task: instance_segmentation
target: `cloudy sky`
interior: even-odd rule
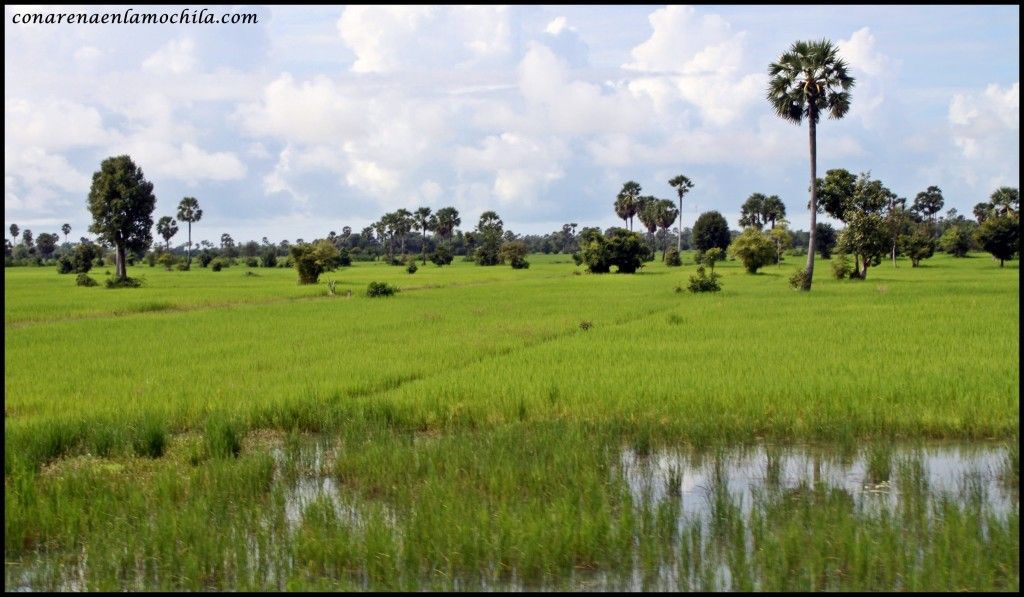
[[[73,239],[84,234],[89,223],[86,201],[92,174],[105,157],[128,153],[156,186],[156,217],[172,214],[183,195],[198,197],[205,214],[193,238],[216,240],[226,231],[237,240],[315,238],[348,225],[357,230],[394,208],[455,205],[468,229],[483,210],[495,209],[516,233],[546,233],[568,222],[606,227],[617,222],[611,206],[623,182],[636,179],[648,195],[675,197],[666,180],[683,173],[696,182],[683,207],[686,226],[702,211],[718,209],[736,228],[739,206],[752,191],[781,196],[795,228],[807,228],[807,130],[776,118],[764,98],[768,65],[796,40],[828,38],[837,43],[857,80],[850,114],[841,121],[824,120],[818,130],[818,175],[832,167],[868,172],[908,199],[931,184],[942,187],[948,206],[967,213],[1000,185],[1019,186],[1019,7],[756,7],[752,6],[380,7],[215,7],[212,12],[257,13],[259,24],[70,25],[14,24],[16,12],[123,12],[125,8],[6,7],[5,23],[5,220],[38,233],[71,223]],[[182,7],[139,7],[135,11],[181,13]]]

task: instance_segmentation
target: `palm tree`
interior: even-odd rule
[[[682,201],[685,194],[692,188],[694,183],[687,177],[683,175],[679,175],[668,181],[669,185],[677,189],[678,201],[679,232],[677,240],[677,250],[680,254],[682,251],[681,241],[683,229],[682,222]]]
[[[658,199],[652,196],[646,196],[638,198],[637,214],[641,222],[651,236],[652,253],[656,253],[655,240],[654,235],[657,229],[657,215]]]
[[[773,230],[777,220],[784,220],[786,215],[786,210],[785,205],[777,195],[773,195],[764,199],[762,206],[762,221],[770,223]]]
[[[68,243],[67,238],[70,233],[72,229],[72,228],[69,223],[64,223],[61,228],[61,230],[65,237],[65,243]]]
[[[9,228],[11,234],[16,244],[19,236],[20,229],[18,225],[12,223]]]
[[[847,65],[838,55],[838,48],[827,40],[816,41],[797,41],[778,61],[769,65],[768,71],[770,78],[767,94],[767,98],[778,116],[799,125],[806,117],[809,127],[810,179],[810,211],[811,215],[807,266],[802,289],[807,291],[811,289],[814,264],[817,204],[816,163],[816,128],[821,112],[827,111],[830,118],[839,119],[847,113],[850,107],[850,90],[854,85],[854,78],[847,73]]]
[[[177,233],[178,229],[175,220],[168,216],[162,216],[157,224],[156,229],[158,233],[165,241],[168,252],[169,250],[169,240]]]
[[[675,221],[679,214],[674,203],[670,200],[666,199],[662,199],[658,201],[658,206],[656,210],[656,221],[658,226],[667,233],[668,229]],[[663,262],[665,259],[666,246],[663,246]]]
[[[191,224],[200,220],[203,214],[196,199],[192,197],[184,197],[179,204],[177,216],[178,220],[188,222],[188,238],[187,261],[189,267],[191,263]]]
[[[627,181],[618,195],[614,206],[616,214],[624,221],[628,219],[630,232],[632,229],[632,218],[637,215],[640,206],[638,200],[640,196],[641,188],[640,184],[633,181]]]
[[[458,210],[453,207],[446,207],[439,209],[436,213],[436,221],[435,232],[450,241],[453,232],[461,223]]]
[[[741,227],[752,227],[761,230],[765,222],[764,214],[766,197],[760,193],[752,193],[741,207],[741,216],[738,222]]]
[[[425,255],[426,245],[426,233],[432,228],[431,224],[432,220],[431,212],[431,208],[427,207],[419,207],[415,213],[415,221],[414,226],[416,230],[422,230],[421,262],[425,265],[426,259]]]
[[[405,209],[401,208],[395,212],[395,221],[394,225],[396,234],[401,238],[401,249],[402,255],[405,255],[405,249],[406,237],[413,227],[415,221],[412,213]]]

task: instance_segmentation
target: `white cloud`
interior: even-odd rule
[[[852,34],[850,38],[837,42],[840,54],[852,70],[859,70],[869,75],[876,76],[891,75],[893,70],[898,64],[887,56],[876,49],[876,39],[868,27],[863,27]]]
[[[351,135],[361,133],[365,124],[365,104],[355,101],[330,79],[322,75],[299,83],[288,73],[284,73],[265,87],[261,102],[241,105],[236,114],[244,129],[254,136],[271,136],[290,141],[309,143],[318,143],[342,141]]]
[[[354,160],[345,180],[349,186],[358,188],[371,196],[375,196],[385,203],[389,201],[394,202],[394,198],[389,196],[398,188],[400,181],[397,173],[381,166],[374,162],[361,160]]]
[[[946,169],[961,178],[979,195],[990,193],[993,188],[1002,185],[1019,185],[1019,81],[1003,88],[995,84],[988,85],[983,92],[956,93],[950,102],[948,116],[953,145],[957,148],[957,153]]]
[[[109,135],[105,129],[99,111],[92,107],[64,100],[31,101],[27,99],[5,99],[5,144],[17,147],[40,147],[50,149],[61,149],[102,145],[109,139]]]
[[[188,73],[194,69],[197,63],[197,59],[195,55],[195,42],[190,38],[182,38],[180,39],[172,40],[144,60],[142,64],[145,70],[156,72],[167,72],[177,75]]]
[[[563,16],[559,16],[548,23],[545,29],[546,32],[552,35],[557,35],[567,28],[567,19]]]

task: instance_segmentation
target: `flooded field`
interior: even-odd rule
[[[528,438],[517,447],[504,444],[513,437],[479,437],[473,446],[463,438],[429,437],[400,438],[369,453],[355,442],[313,436],[289,437],[261,453],[243,454],[235,461],[201,463],[197,466],[253,467],[260,479],[246,503],[233,487],[223,487],[238,500],[208,522],[219,538],[192,539],[204,553],[203,588],[449,589],[454,590],[810,590],[963,588],[981,586],[1013,591],[1019,585],[1019,513],[1017,448],[1001,444],[874,444],[859,448],[766,445],[706,450],[607,444],[586,454],[555,454]],[[122,554],[108,554],[116,538],[94,528],[76,550],[39,550],[5,566],[7,590],[62,590],[179,588],[174,571],[196,574],[150,546],[122,544]],[[114,503],[108,515],[145,537],[175,532],[156,520],[131,522],[131,505],[121,511]],[[114,465],[94,462],[80,468],[99,479]],[[197,506],[188,498],[177,503],[188,513]],[[372,461],[382,470],[364,468]]]

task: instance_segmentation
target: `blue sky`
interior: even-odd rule
[[[667,179],[683,173],[696,183],[684,203],[684,225],[691,225],[700,212],[716,208],[736,227],[740,204],[754,191],[782,197],[794,228],[807,228],[807,130],[775,118],[764,98],[767,66],[796,40],[827,38],[837,43],[857,80],[850,115],[839,121],[824,120],[818,130],[818,173],[837,167],[869,172],[908,200],[931,184],[942,187],[947,205],[967,214],[999,185],[1019,186],[1019,6],[797,6],[235,7],[210,10],[259,14],[259,24],[70,25],[14,24],[15,12],[122,12],[127,7],[7,7],[5,13],[5,220],[40,234],[70,222],[76,239],[89,225],[86,199],[92,174],[106,156],[129,153],[154,184],[158,201],[154,219],[172,214],[182,196],[196,196],[205,212],[192,237],[216,241],[226,231],[237,240],[315,238],[348,225],[357,230],[396,208],[457,206],[467,229],[483,211],[493,208],[516,233],[546,233],[568,222],[606,227],[618,223],[611,206],[624,181],[637,180],[648,194],[673,199]],[[135,11],[179,13],[182,7],[139,7]]]

